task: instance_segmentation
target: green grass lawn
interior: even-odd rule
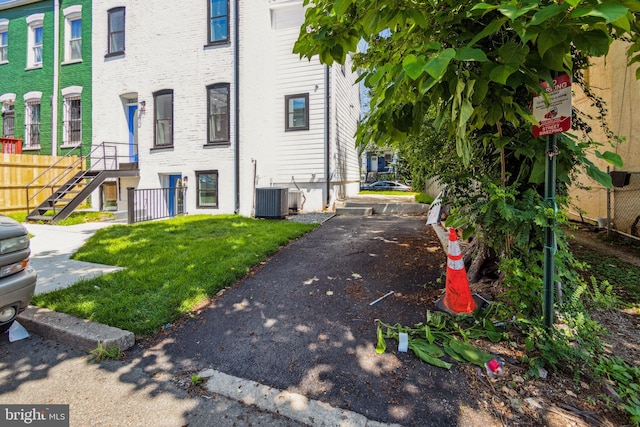
[[[419,203],[430,204],[433,202],[434,198],[428,194],[416,192],[411,192],[388,190],[362,190],[358,193],[361,195],[376,195],[399,196],[411,196]]]
[[[97,222],[116,218],[114,214],[107,212],[81,211],[72,212],[69,217],[55,224],[55,225],[66,226],[90,222]],[[6,216],[10,217],[19,222],[24,223],[26,222],[27,213],[14,213],[6,215]],[[45,215],[52,215],[52,211],[48,211]]]
[[[232,284],[247,273],[251,267],[273,254],[283,245],[315,228],[318,224],[307,224],[278,220],[261,220],[232,215],[209,216],[195,215],[129,226],[116,225],[100,230],[74,255],[73,259],[124,267],[124,270],[81,282],[69,288],[33,297],[32,304],[128,330],[139,336],[150,335],[189,312],[221,289]]]

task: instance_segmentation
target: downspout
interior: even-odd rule
[[[331,198],[330,191],[331,187],[330,178],[330,92],[329,87],[330,73],[330,69],[328,65],[325,65],[325,128],[324,132],[325,142],[325,154],[326,156],[325,161],[326,193],[326,207],[329,208]]]
[[[240,210],[240,155],[239,151],[240,147],[240,122],[239,118],[240,114],[240,109],[239,105],[240,99],[239,92],[240,94],[239,67],[240,69],[239,60],[240,56],[239,51],[239,0],[234,0],[234,43],[235,47],[234,52],[234,71],[235,93],[234,97],[235,103],[235,121],[234,126],[235,140],[235,179],[234,183],[235,189],[235,207],[234,212],[237,214]]]
[[[51,128],[52,134],[51,141],[52,143],[51,152],[52,157],[57,155],[58,107],[59,70],[59,51],[60,27],[59,29],[60,0],[54,0],[54,23],[53,74],[53,93],[51,99],[52,106],[51,115]]]

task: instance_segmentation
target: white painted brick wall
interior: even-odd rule
[[[103,0],[93,5],[93,71],[94,81],[93,130],[94,145],[104,141],[126,142],[128,138],[127,115],[121,96],[146,101],[146,113],[142,114],[138,130],[140,178],[126,183],[141,188],[155,188],[169,184],[160,178],[169,174],[189,176],[188,213],[233,213],[235,206],[234,80],[233,9],[230,14],[230,44],[214,47],[205,47],[207,35],[207,0],[182,1],[176,10],[176,4],[165,0],[125,1]],[[294,181],[305,190],[307,212],[323,209],[327,201],[325,168],[326,156],[324,134],[324,67],[316,61],[299,60],[291,51],[299,30],[295,27],[273,30],[269,0],[241,1],[240,22],[240,197],[240,214],[249,216],[253,214],[254,186],[282,186],[295,188]],[[231,82],[231,143],[227,146],[205,148],[207,127],[206,85]],[[174,148],[165,150],[153,150],[154,119],[153,92],[171,88],[174,92]],[[346,154],[347,159],[339,165],[354,170],[340,173],[340,184],[358,178],[358,163],[351,159],[354,149],[352,138],[359,112],[359,103],[355,103],[357,110],[356,115],[341,119],[341,136],[336,144],[335,124],[331,126],[331,154]],[[310,92],[310,131],[284,132],[284,95]],[[107,58],[107,9],[126,5],[126,53],[124,57]],[[219,209],[196,209],[196,170],[219,170]],[[347,88],[332,93],[333,97],[354,96]],[[350,99],[332,106],[332,117],[343,110],[335,105],[352,104]],[[124,198],[119,207],[126,206]],[[329,163],[332,170],[338,165]]]

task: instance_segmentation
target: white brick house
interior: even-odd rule
[[[188,180],[186,210],[190,213],[239,213],[246,216],[254,214],[255,187],[281,187],[302,190],[305,212],[331,208],[335,200],[359,192],[359,165],[353,137],[360,114],[359,91],[350,67],[324,67],[316,60],[302,60],[291,52],[304,16],[301,0],[185,0],[177,4],[160,0],[99,0],[93,6],[93,143],[122,142],[124,151],[137,142],[137,153],[131,150],[131,161],[138,161],[140,178],[120,178],[116,192],[118,209],[126,209],[126,187],[151,188],[168,187]]]

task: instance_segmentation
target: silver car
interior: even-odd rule
[[[412,191],[411,187],[401,183],[394,181],[378,181],[371,184],[367,185],[362,188],[365,190],[369,190],[404,191],[408,192]]]
[[[24,226],[13,219],[0,215],[0,333],[4,332],[9,329],[18,314],[27,308],[35,289],[38,274],[28,265],[30,253],[28,232]]]

